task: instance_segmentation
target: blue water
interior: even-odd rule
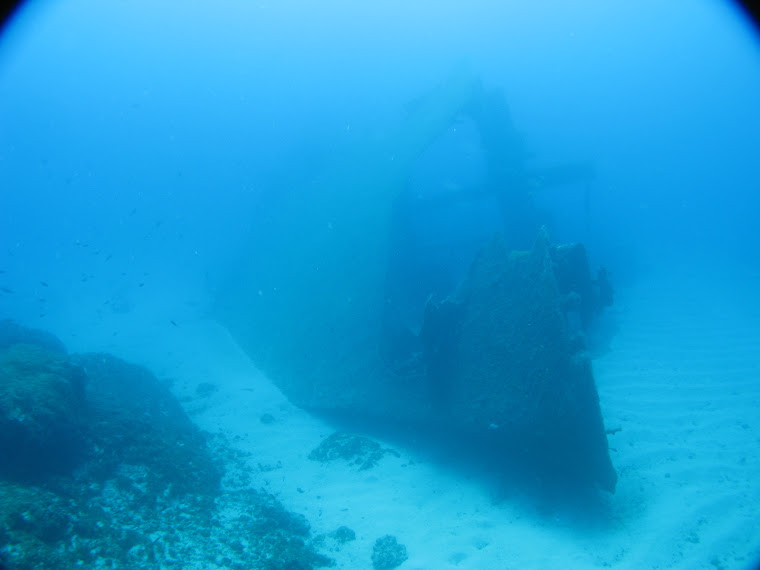
[[[26,320],[38,314],[34,293],[40,280],[50,283],[48,315],[82,292],[81,274],[98,276],[85,285],[88,296],[114,287],[136,288],[146,271],[156,292],[176,287],[203,290],[204,275],[223,271],[237,240],[256,224],[256,207],[274,178],[308,172],[357,133],[371,131],[445,76],[456,62],[465,59],[488,86],[503,88],[515,123],[537,165],[576,160],[593,160],[598,175],[593,187],[591,226],[582,220],[582,196],[570,187],[543,198],[556,221],[556,241],[585,240],[594,259],[609,265],[663,261],[692,253],[757,264],[758,171],[755,158],[760,117],[754,108],[760,92],[760,54],[750,26],[730,3],[648,2],[612,7],[597,3],[500,6],[493,2],[377,3],[222,2],[213,9],[198,1],[179,8],[131,2],[112,5],[76,1],[29,3],[3,37],[0,55],[2,219],[2,285],[19,293],[0,297],[3,313]]]
[[[643,1],[613,4],[601,1],[555,2],[442,1],[438,2],[261,1],[175,2],[73,0],[28,2],[0,36],[0,317],[53,332],[78,347],[71,334],[98,328],[108,316],[148,307],[175,307],[174,320],[212,313],[216,293],[234,271],[251,236],[266,236],[258,230],[281,192],[299,192],[314,173],[403,119],[413,103],[463,63],[488,87],[502,91],[533,168],[581,160],[594,164],[594,182],[536,191],[533,197],[556,243],[583,241],[594,269],[604,265],[621,291],[652,275],[722,276],[733,285],[760,272],[760,110],[760,37],[732,2]],[[485,161],[476,130],[466,122],[454,124],[421,157],[408,184],[420,194],[479,185],[485,179]],[[501,223],[491,212],[463,207],[448,218],[425,220],[416,227],[427,239],[448,238],[452,231],[477,241]],[[465,247],[450,257],[447,279],[459,279],[476,249]]]

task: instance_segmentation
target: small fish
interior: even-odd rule
[[[14,292],[10,289],[4,287],[0,287],[0,291],[7,294],[13,294]]]
[[[178,327],[178,325],[174,320],[170,320],[170,322],[173,326]]]
[[[105,259],[106,262],[110,260],[112,258],[112,254],[108,254]]]
[[[40,281],[40,285],[44,287],[48,287],[48,283],[44,281]]]
[[[139,283],[138,287],[144,287],[145,284],[141,282],[142,283]]]

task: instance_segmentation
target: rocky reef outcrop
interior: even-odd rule
[[[61,473],[70,470],[84,457],[87,447],[85,389],[85,378],[82,370],[70,362],[65,354],[36,344],[20,343],[7,345],[0,350],[0,476],[32,478],[51,473]],[[30,334],[22,340],[30,340]]]
[[[247,467],[225,441],[199,432],[168,387],[147,370],[105,353],[67,355],[62,343],[49,334],[0,320],[0,568],[19,569],[91,567],[127,568],[203,567],[208,568],[311,568],[329,566],[332,560],[318,552],[307,518],[289,511],[270,493],[236,482]],[[228,470],[235,475],[223,479]]]

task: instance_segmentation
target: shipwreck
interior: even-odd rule
[[[523,145],[513,125],[502,92],[486,88],[466,70],[459,70],[412,106],[396,132],[354,147],[299,188],[283,188],[257,222],[256,234],[242,251],[236,272],[218,292],[217,315],[255,362],[295,404],[315,412],[432,429],[477,441],[485,453],[503,456],[540,475],[614,493],[617,477],[611,458],[584,334],[598,311],[610,302],[608,282],[592,276],[583,244],[553,245],[531,200],[536,187],[591,180],[593,169],[584,162],[537,170],[528,168]],[[410,224],[439,208],[454,209],[474,201],[486,201],[498,214],[503,227],[473,246],[468,265],[454,283],[431,285],[412,269],[451,244],[415,244]],[[476,188],[455,189],[437,196],[419,197],[408,191],[408,176],[423,151],[463,116],[477,128],[487,166],[486,182]]]

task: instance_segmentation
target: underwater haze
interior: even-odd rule
[[[168,1],[39,0],[24,3],[0,34],[0,462],[0,568],[63,567],[314,568],[753,568],[760,559],[760,174],[760,34],[735,3],[724,1],[571,2],[272,0]],[[578,450],[588,443],[590,455],[565,458],[567,440],[527,440],[524,434],[549,433],[565,416],[539,409],[529,430],[518,432],[492,391],[462,396],[478,384],[469,370],[497,370],[497,377],[547,370],[563,411],[579,405]],[[556,319],[535,334],[524,326],[487,331],[505,308],[529,303]],[[67,386],[63,400],[80,402],[61,432],[47,411],[63,409],[24,391],[54,376]],[[524,283],[497,293],[477,280],[490,254],[505,270],[487,283]],[[62,505],[72,495],[82,504],[75,513],[32,515],[18,504]],[[534,356],[519,371],[497,349],[508,335],[513,351]],[[54,467],[35,458],[55,447],[73,450]],[[564,244],[579,244],[579,264],[567,271]],[[582,361],[582,394],[564,363]],[[78,424],[89,413],[118,418],[114,424]],[[541,272],[520,263],[545,254]],[[72,523],[40,530],[50,518]],[[169,511],[186,521],[174,530]]]
[[[238,3],[144,6],[138,3],[30,2],[2,37],[2,118],[4,270],[17,289],[37,289],[39,280],[53,279],[61,298],[58,310],[80,291],[79,277],[93,273],[112,287],[134,291],[143,272],[150,271],[156,291],[200,286],[204,274],[222,271],[237,238],[256,225],[255,206],[265,198],[271,177],[308,175],[323,159],[402,113],[405,106],[465,59],[484,81],[504,88],[514,122],[537,164],[583,159],[593,161],[597,174],[592,191],[590,220],[584,220],[582,193],[564,188],[544,200],[557,225],[556,240],[587,240],[590,252],[606,263],[670,263],[689,255],[752,264],[757,258],[758,173],[752,162],[760,118],[753,108],[759,89],[757,37],[730,3],[649,3],[613,7],[600,3],[499,6],[492,2],[460,3]],[[459,163],[438,166],[437,176],[458,185],[477,155],[477,141],[453,139]],[[37,312],[32,295],[2,299],[19,318]]]

